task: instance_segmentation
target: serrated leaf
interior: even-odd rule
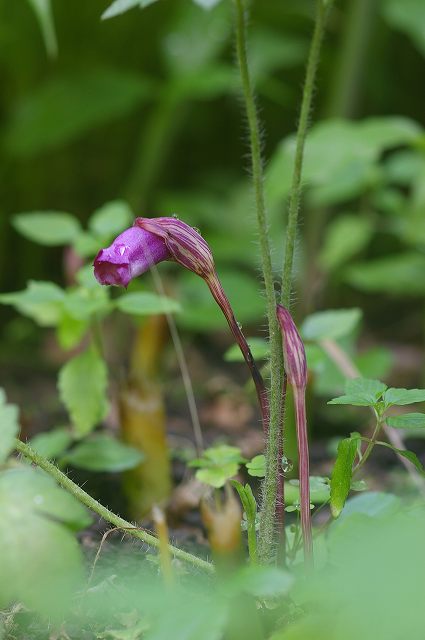
[[[197,470],[195,476],[199,481],[215,488],[220,488],[224,486],[227,480],[228,480],[237,474],[239,467],[238,463],[231,462],[221,464],[218,466],[211,466],[202,468]]]
[[[0,388],[0,465],[5,462],[7,458],[14,448],[14,443],[20,429],[19,422],[19,411],[17,406],[7,403],[3,389]]]
[[[132,292],[121,295],[115,302],[116,308],[125,313],[133,315],[146,315],[172,313],[180,312],[181,308],[178,301],[168,297],[149,292]]]
[[[225,482],[237,473],[239,468],[239,464],[246,461],[241,455],[239,448],[227,445],[217,445],[204,451],[202,458],[190,461],[189,466],[194,466],[201,467],[196,473],[197,479],[216,488],[224,486]]]
[[[386,419],[386,423],[390,426],[396,428],[421,428],[425,427],[425,414],[421,413],[409,413],[404,415],[396,416],[391,416]]]
[[[69,464],[76,467],[92,471],[98,471],[119,472],[134,468],[143,461],[144,456],[141,452],[109,435],[105,434],[96,434],[78,444],[62,458],[62,462]]]
[[[330,503],[332,516],[337,519],[343,508],[349,493],[351,485],[353,469],[353,465],[357,452],[358,442],[358,438],[348,438],[343,440],[338,444],[337,458],[332,473],[330,485]]]
[[[32,438],[28,443],[34,451],[48,459],[52,459],[56,458],[66,450],[73,440],[72,435],[68,428],[62,427],[64,428],[57,428],[52,431],[38,434]]]
[[[58,386],[61,398],[69,413],[77,435],[81,437],[91,432],[94,428],[105,416],[108,410],[108,404],[106,396],[107,384],[107,369],[105,363],[92,346],[84,352],[69,360],[62,368],[59,374]]]
[[[77,529],[90,524],[91,520],[87,512],[74,497],[59,488],[47,474],[26,466],[6,470],[0,474],[0,509],[2,516],[0,523],[0,546],[8,552],[0,554],[0,601],[4,607],[16,600],[44,615],[58,620],[70,606],[77,589],[82,587],[84,574],[82,556],[78,543],[70,529]]]
[[[56,326],[60,319],[62,312],[65,293],[60,287],[51,282],[43,282],[29,281],[27,289],[17,292],[0,294],[0,304],[10,304],[21,313],[31,318],[41,326],[47,327],[52,326]]]
[[[363,378],[356,378],[354,379],[348,379],[345,386],[346,394],[328,401],[328,404],[337,404],[359,406],[375,406],[380,400],[382,395],[388,387],[386,385],[378,380]]]
[[[11,154],[21,157],[29,157],[68,143],[88,132],[128,113],[152,96],[151,82],[134,72],[104,68],[81,69],[72,73],[51,78],[41,85],[31,94],[22,99],[6,128],[5,143]]]
[[[265,469],[266,465],[265,456],[262,454],[256,456],[250,461],[246,463],[246,467],[249,475],[255,477],[265,477]]]
[[[425,389],[414,389],[392,388],[388,388],[384,395],[384,401],[387,406],[396,405],[402,405],[400,406],[421,402],[425,402]]]
[[[127,203],[121,200],[118,200],[107,203],[93,213],[89,220],[89,228],[93,233],[102,238],[107,238],[116,236],[130,226],[135,216]]]
[[[356,307],[352,309],[347,309],[329,310],[315,313],[307,317],[302,324],[301,329],[302,337],[307,340],[338,339],[351,333],[358,325],[362,317],[362,311]]]

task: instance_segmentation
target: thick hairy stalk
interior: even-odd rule
[[[53,464],[30,447],[19,440],[15,440],[15,449],[50,475],[66,490],[87,507],[95,512],[105,520],[148,545],[158,549],[160,548],[160,543],[157,538],[118,516],[102,505],[88,494],[63,473]],[[210,573],[214,573],[214,568],[212,564],[197,557],[176,547],[169,545],[169,551],[175,557],[203,571]]]
[[[276,299],[271,259],[271,251],[268,233],[268,227],[263,184],[263,167],[261,153],[261,144],[260,127],[248,65],[246,38],[246,4],[244,0],[235,0],[236,16],[236,45],[238,62],[248,123],[251,154],[251,166],[255,197],[259,241],[261,252],[261,259],[266,297],[270,344],[270,372],[271,377],[270,388],[270,418],[266,448],[266,474],[263,486],[263,500],[261,510],[258,556],[263,563],[274,562],[276,555],[276,529],[275,518],[279,465],[279,455],[281,436],[283,364],[281,346],[275,311]]]

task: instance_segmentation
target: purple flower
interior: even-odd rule
[[[299,462],[300,501],[301,523],[305,561],[312,566],[313,560],[312,535],[310,505],[309,462],[308,432],[307,428],[305,394],[307,382],[307,370],[305,350],[303,342],[289,311],[281,305],[277,305],[277,317],[281,330],[286,376],[292,387],[296,416],[296,426]]]
[[[214,298],[220,307],[239,346],[252,375],[256,388],[262,414],[264,430],[267,430],[269,417],[268,412],[268,400],[263,379],[254,361],[247,342],[234,316],[233,311],[216,272],[213,258],[210,248],[198,231],[175,217],[139,218],[134,221],[134,226],[120,234],[107,249],[102,249],[95,258],[94,265],[95,277],[101,284],[127,286],[131,279],[145,272],[154,265],[164,260],[174,261],[202,277],[207,284]]]
[[[137,226],[133,226],[118,236],[108,248],[99,250],[94,262],[94,274],[99,283],[105,285],[116,285],[126,287],[132,279],[147,271],[152,265],[170,258],[168,248],[162,239],[156,235]]]

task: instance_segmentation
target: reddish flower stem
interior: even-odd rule
[[[312,566],[313,562],[312,531],[311,521],[310,502],[309,467],[309,453],[305,403],[305,388],[293,386],[293,391],[296,414],[296,425],[299,459],[300,504],[301,518],[301,526],[303,537],[304,557],[307,565]]]

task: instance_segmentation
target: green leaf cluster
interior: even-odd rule
[[[209,448],[204,451],[202,457],[190,461],[189,466],[197,467],[196,476],[198,480],[215,488],[223,487],[227,480],[237,474],[240,464],[245,462],[238,447],[222,444]]]

